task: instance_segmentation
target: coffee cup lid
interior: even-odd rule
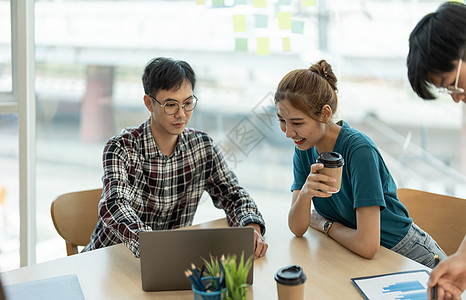
[[[299,285],[305,282],[306,280],[306,276],[303,272],[302,268],[296,265],[292,265],[290,266],[284,267],[278,270],[276,274],[275,275],[275,280],[279,283],[285,285]]]
[[[335,168],[340,167],[344,165],[344,160],[341,154],[337,152],[324,152],[319,155],[319,156],[315,162],[322,163],[328,168]]]

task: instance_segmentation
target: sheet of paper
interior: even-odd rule
[[[411,271],[378,275],[374,276],[355,278],[351,279],[353,283],[359,290],[365,299],[392,300],[401,300],[399,299],[408,300],[427,299],[427,283],[429,276],[428,270],[417,270],[415,271]]]

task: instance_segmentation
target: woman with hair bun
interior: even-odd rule
[[[296,144],[293,162],[294,181],[292,185],[292,203],[288,218],[289,229],[297,236],[302,236],[310,226],[326,234],[348,249],[367,259],[373,259],[381,245],[429,267],[434,267],[434,256],[438,255],[441,259],[447,256],[429,235],[413,223],[406,208],[398,199],[396,185],[379,151],[373,141],[363,133],[350,127],[345,121],[333,122],[332,117],[337,108],[337,79],[330,65],[325,60],[321,60],[307,69],[300,69],[289,72],[279,84],[274,98],[281,129]],[[330,186],[337,179],[318,173],[324,166],[315,160],[322,152],[339,152],[344,160],[340,191]],[[311,203],[315,207],[311,212]]]

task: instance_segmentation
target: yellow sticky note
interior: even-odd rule
[[[279,25],[279,29],[291,29],[292,20],[291,19],[291,12],[278,12],[277,15]]]
[[[233,18],[234,32],[246,32],[246,15],[233,15]]]
[[[316,0],[301,0],[301,3],[303,7],[310,6],[316,6]]]
[[[269,42],[269,38],[265,37],[258,37],[257,39],[257,43],[256,54],[259,55],[270,55],[270,49]]]
[[[284,37],[283,39],[282,37],[282,41],[283,51],[286,52],[287,52],[291,50],[290,43],[290,38],[288,37]]]
[[[196,0],[196,4],[200,5],[204,5],[205,4],[205,0]]]
[[[254,7],[266,7],[267,5],[267,0],[255,0],[253,1]]]

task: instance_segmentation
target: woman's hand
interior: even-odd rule
[[[308,176],[302,188],[300,193],[300,197],[311,200],[314,196],[326,198],[324,197],[330,197],[333,193],[337,192],[337,189],[331,186],[327,185],[327,183],[335,183],[336,179],[323,174],[319,174],[318,171],[324,168],[324,165],[320,163],[315,164],[311,165],[311,172]]]
[[[292,205],[288,217],[288,224],[291,231],[297,236],[301,236],[306,232],[310,225],[310,214],[312,198],[316,196],[325,198],[333,195],[328,192],[336,192],[336,189],[327,185],[326,183],[336,182],[336,179],[323,174],[319,174],[318,171],[323,168],[323,164],[311,164],[311,172],[308,176],[301,190],[294,190],[293,192]]]

